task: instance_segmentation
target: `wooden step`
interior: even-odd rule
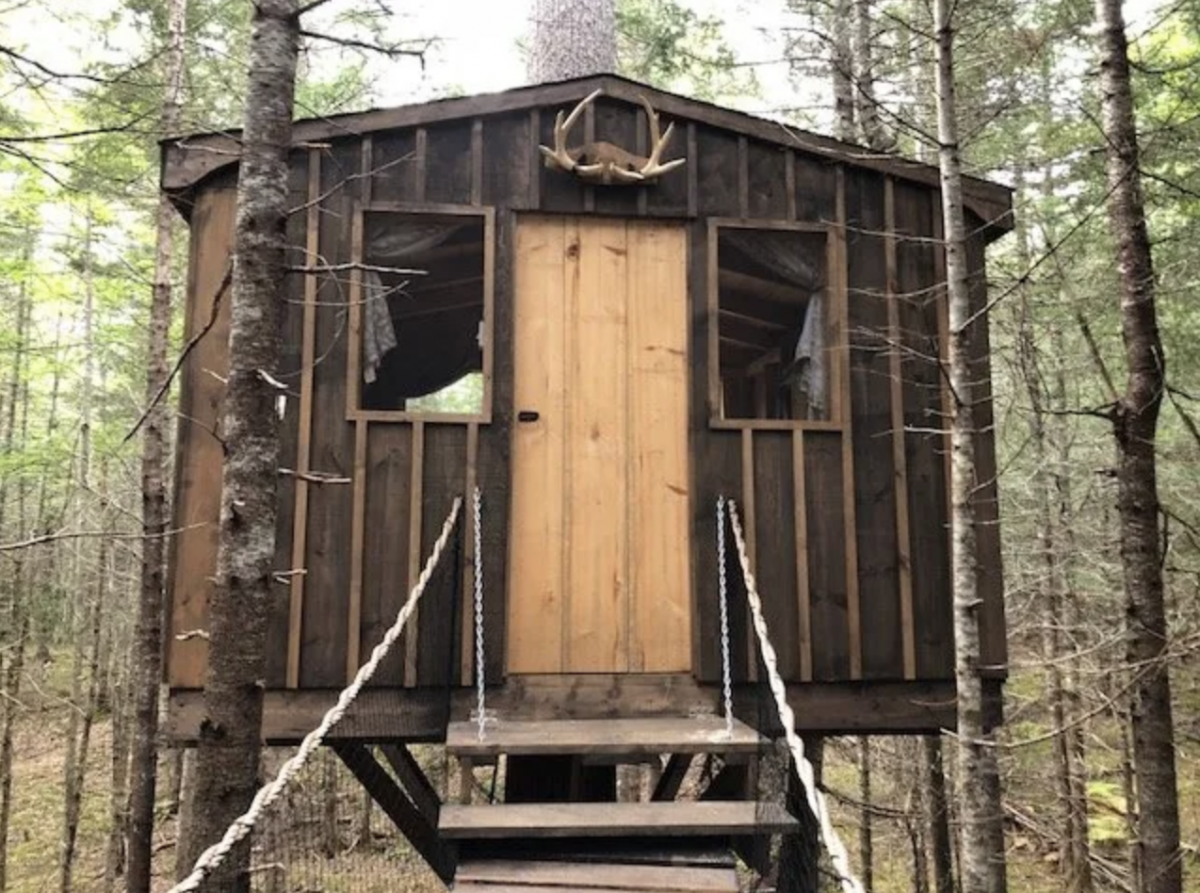
[[[570,891],[593,891],[597,893],[625,893],[630,890],[639,893],[738,893],[736,870],[731,866],[673,866],[527,860],[466,861],[459,865],[454,884],[455,890],[476,893],[566,893]]]
[[[667,802],[609,803],[563,803],[509,804],[469,806],[444,805],[439,814],[439,831],[442,837],[460,839],[598,837],[643,837],[716,836],[786,833],[796,830],[798,822],[779,805],[749,801],[673,801]]]
[[[448,753],[462,757],[476,758],[501,754],[534,755],[575,753],[594,755],[605,754],[638,755],[675,753],[682,754],[713,753],[728,754],[757,752],[765,742],[754,729],[739,721],[734,720],[732,735],[727,734],[724,718],[715,716],[583,720],[523,721],[488,723],[484,739],[480,741],[477,724],[469,722],[453,722],[448,726],[446,746]]]

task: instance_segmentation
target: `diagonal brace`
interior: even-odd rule
[[[383,766],[379,763],[366,745],[356,742],[336,742],[331,745],[343,762],[444,883],[450,884],[456,869],[454,852],[439,836],[436,827],[413,803]]]

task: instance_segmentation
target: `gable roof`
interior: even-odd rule
[[[658,89],[618,75],[606,74],[515,88],[501,92],[435,100],[423,103],[295,121],[292,136],[294,144],[313,143],[383,131],[504,114],[541,107],[575,104],[598,88],[605,96],[638,104],[643,94],[658,111],[672,117],[688,119],[808,154],[868,169],[932,188],[940,188],[940,175],[936,167],[798,129],[785,124]],[[163,141],[161,187],[171,194],[185,194],[209,176],[236,163],[238,154],[237,129],[172,138]],[[964,202],[980,218],[993,237],[1012,229],[1011,190],[1006,186],[975,177],[964,177]]]

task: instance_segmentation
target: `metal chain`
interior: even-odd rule
[[[795,730],[795,715],[787,701],[786,688],[778,669],[776,653],[768,637],[765,618],[755,578],[751,569],[736,502],[729,498],[728,505],[740,563],[761,655],[768,674],[769,686],[773,695],[783,728],[811,813],[817,820],[822,838],[844,893],[863,893],[863,888],[852,872],[848,852],[832,824],[824,793],[817,787],[814,768],[805,755],[803,742]]]
[[[207,877],[223,863],[233,848],[250,834],[264,811],[277,800],[333,727],[340,721],[363,687],[371,678],[398,638],[416,608],[443,553],[448,540],[457,522],[463,500],[457,496],[436,543],[418,579],[392,625],[348,687],[342,691],[336,703],[324,716],[319,725],[304,738],[294,756],[284,763],[273,780],[258,790],[248,810],[228,827],[221,840],[204,851],[197,860],[188,876],[170,889],[168,893],[194,893]]]
[[[485,670],[483,608],[483,564],[482,541],[482,498],[480,489],[477,485],[474,491],[473,543],[474,555],[474,623],[478,737],[480,741],[484,741],[486,733],[485,688]]]
[[[717,542],[721,648],[722,658],[723,701],[727,736],[732,738],[733,732],[732,687],[727,581],[725,520],[726,516],[726,496],[720,495],[717,502],[716,519],[716,536]]]

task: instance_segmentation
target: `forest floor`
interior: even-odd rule
[[[271,825],[255,842],[256,889],[269,893],[421,893],[445,889],[375,808],[371,813],[371,836],[364,835],[364,801],[357,783],[326,754],[301,773],[286,803],[288,823]],[[15,736],[14,793],[7,885],[15,893],[36,893],[61,889],[64,770],[70,714],[70,667],[56,664],[33,670],[21,697],[24,711]],[[1008,838],[1011,893],[1056,893],[1063,888],[1050,835],[1057,830],[1052,777],[1052,742],[1036,719],[1026,716],[1023,705],[1037,702],[1036,685],[1018,679],[1010,686],[1008,743],[1002,755],[1010,817]],[[915,739],[873,739],[875,893],[908,893],[912,890],[915,793],[910,769],[918,750]],[[93,725],[72,890],[104,893],[112,774],[111,719],[102,714]],[[1100,858],[1121,871],[1127,854],[1126,821],[1116,723],[1097,719],[1089,725],[1089,804],[1093,847]],[[1190,890],[1200,887],[1200,685],[1179,690],[1179,773]],[[857,746],[854,739],[834,739],[826,747],[826,782],[832,793],[836,818],[853,853],[859,846]],[[156,893],[168,890],[173,880],[177,819],[163,814],[156,840]],[[277,767],[287,753],[272,750],[267,763]],[[431,747],[426,757],[437,775],[437,751]],[[272,869],[283,864],[286,876]],[[335,802],[336,814],[325,807]]]

